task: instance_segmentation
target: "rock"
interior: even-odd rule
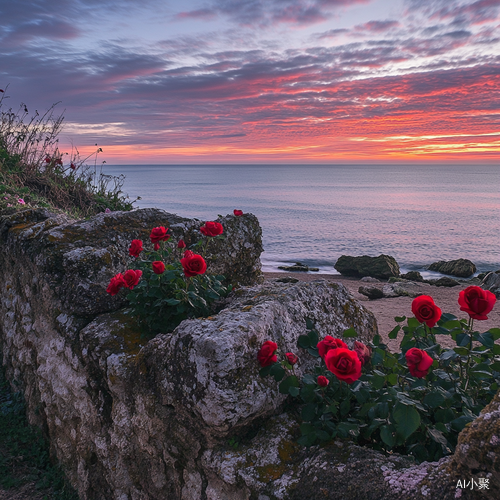
[[[468,474],[472,471],[475,481],[479,477],[483,478],[487,475],[490,479],[489,489],[484,491],[484,498],[497,499],[500,485],[500,393],[499,391],[491,402],[481,411],[480,416],[463,429],[459,436],[457,445],[452,465],[458,468],[457,472]]]
[[[399,276],[399,265],[393,257],[386,255],[381,255],[377,257],[373,257],[365,256],[355,257],[343,255],[337,261],[334,267],[339,272],[344,275],[351,276],[369,276],[382,279],[387,279],[392,276]]]
[[[361,282],[378,283],[381,281],[379,279],[369,276],[365,276],[360,279]]]
[[[448,277],[443,277],[436,280],[430,280],[427,282],[435,286],[442,287],[453,287],[459,285],[460,285],[460,283],[453,279]]]
[[[409,272],[401,275],[401,278],[411,281],[416,282],[424,282],[424,279],[420,273],[416,271],[411,271]]]
[[[319,268],[308,267],[308,266],[299,262],[298,262],[291,266],[278,266],[278,269],[287,270],[285,271],[302,272],[318,272]]]
[[[384,293],[383,292],[380,288],[374,287],[370,287],[360,286],[358,290],[359,293],[366,296],[371,300],[379,299],[384,297]]]
[[[468,277],[473,275],[476,271],[476,267],[470,260],[466,259],[456,259],[458,260],[446,261],[441,261],[435,262],[429,266],[428,270],[439,272],[443,274],[446,274],[459,277]]]
[[[276,282],[285,283],[295,283],[299,282],[299,279],[290,277],[282,277],[284,278],[279,278],[275,280]]]
[[[420,288],[422,286],[418,283],[412,282],[399,282],[395,283],[384,284],[382,292],[384,297],[388,298],[401,296],[416,297],[423,294]]]
[[[495,272],[491,272],[486,275],[480,285],[483,289],[488,290],[495,294],[497,298],[500,298],[500,270]]]

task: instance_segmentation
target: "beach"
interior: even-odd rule
[[[319,280],[325,280],[343,284],[349,291],[353,297],[374,314],[377,321],[379,332],[384,342],[392,352],[398,352],[401,338],[401,332],[396,340],[388,339],[388,333],[397,325],[393,317],[398,316],[412,317],[411,306],[413,298],[404,296],[371,300],[358,292],[359,287],[364,285],[375,286],[382,288],[385,283],[365,283],[356,278],[334,275],[293,272],[277,273],[269,273],[263,273],[266,280],[286,277],[290,277],[309,282]],[[423,283],[421,287],[422,293],[431,296],[444,313],[450,313],[460,318],[468,318],[468,315],[460,310],[458,303],[459,292],[470,285],[464,284],[450,288],[444,287],[438,287]],[[500,304],[498,300],[493,309],[488,315],[488,320],[482,321],[476,320],[474,325],[476,330],[484,332],[493,327],[500,328]],[[444,346],[451,347],[457,345],[448,337],[441,338],[438,336],[437,340]]]

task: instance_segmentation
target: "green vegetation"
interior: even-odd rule
[[[4,370],[0,366],[0,487],[7,490],[31,483],[40,498],[58,500],[78,500],[78,495],[69,484],[59,466],[52,463],[49,453],[49,445],[38,428],[29,425],[26,418],[26,408],[22,394],[12,392],[5,378]]]
[[[97,166],[97,155],[103,151],[98,147],[93,154],[83,159],[76,148],[69,154],[60,152],[58,148],[58,138],[63,122],[63,116],[54,114],[55,104],[41,116],[37,110],[31,118],[26,104],[21,104],[16,112],[4,105],[8,97],[3,91],[0,95],[0,210],[7,208],[16,209],[27,206],[48,208],[63,211],[77,218],[88,217],[107,210],[132,210],[134,202],[121,192],[125,176],[112,176],[102,173],[102,164]],[[88,165],[90,159],[94,164]]]

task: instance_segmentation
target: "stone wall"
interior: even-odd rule
[[[497,460],[490,458],[499,440],[497,406],[474,423],[473,439],[465,440],[458,455],[433,464],[414,465],[407,457],[387,456],[338,440],[324,447],[301,448],[296,444],[298,422],[272,379],[258,377],[257,351],[264,340],[275,340],[281,352],[296,351],[297,337],[306,332],[306,317],[314,320],[320,335],[339,336],[345,328],[356,327],[361,339],[368,340],[378,331],[373,315],[356,302],[342,285],[325,281],[291,284],[272,282],[258,284],[260,276],[261,231],[255,216],[226,217],[222,220],[227,238],[212,252],[224,258],[210,262],[232,281],[247,285],[236,290],[226,308],[213,317],[185,320],[171,333],[144,340],[132,318],[123,312],[123,298],[110,296],[104,292],[111,276],[127,268],[130,239],[147,239],[152,226],[170,226],[176,239],[183,237],[189,243],[198,240],[201,221],[184,219],[158,210],[148,209],[131,212],[102,214],[85,221],[73,221],[36,209],[0,216],[0,281],[1,285],[0,338],[8,378],[25,393],[30,421],[45,429],[53,450],[82,499],[161,500],[379,499],[457,498],[456,478],[491,477],[491,491],[498,493]],[[465,458],[481,445],[482,451],[469,463]],[[488,439],[480,437],[484,422],[488,425]],[[461,498],[469,498],[470,492],[463,490]]]

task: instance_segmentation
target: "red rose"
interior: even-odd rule
[[[201,255],[194,254],[188,251],[184,254],[190,253],[192,255],[185,256],[180,261],[183,267],[185,276],[187,277],[191,277],[196,275],[205,273],[207,266],[205,261]]]
[[[332,349],[341,348],[348,348],[347,344],[340,339],[334,338],[328,335],[324,339],[317,344],[318,353],[323,360],[327,352]]]
[[[186,246],[185,242],[181,239],[182,240],[179,240],[177,247],[181,249],[184,248],[186,248]]]
[[[126,287],[132,290],[138,283],[142,275],[142,271],[138,270],[127,270],[123,276],[124,280],[126,283]]]
[[[484,320],[488,319],[487,314],[492,310],[496,300],[495,294],[478,286],[470,286],[459,293],[458,302],[460,306],[460,310],[467,312],[472,319]]]
[[[214,237],[223,233],[223,227],[221,223],[209,221],[204,224],[205,225],[200,228],[200,232],[206,236]]]
[[[426,376],[434,360],[424,351],[420,349],[416,348],[412,348],[407,351],[405,355],[408,367],[411,375],[418,378],[422,378]]]
[[[415,298],[412,303],[412,311],[416,318],[420,323],[426,323],[429,328],[434,327],[441,317],[441,309],[435,305],[434,301],[431,296],[426,295],[422,295]]]
[[[131,241],[131,244],[129,250],[129,255],[137,258],[139,255],[143,250],[143,244],[141,240],[135,239]]]
[[[194,254],[195,256],[194,252],[190,251],[191,250],[186,250],[184,253],[184,258],[188,258],[193,256]]]
[[[128,286],[122,274],[118,273],[112,278],[111,279],[106,291],[111,295],[113,296],[117,294],[120,290],[121,288],[126,287]]]
[[[372,352],[372,349],[361,342],[357,341],[355,341],[354,346],[354,350],[357,354],[362,366],[363,366],[370,360]]]
[[[261,367],[265,367],[277,362],[277,357],[275,353],[278,348],[277,343],[267,340],[269,341],[265,341],[258,353],[257,357]]]
[[[236,208],[233,212],[235,216],[241,216],[243,215],[243,211],[241,210],[237,210]]]
[[[45,161],[46,163],[50,163],[51,162],[51,158],[47,156],[45,159]]]
[[[168,228],[166,229],[165,227],[161,226],[152,229],[150,236],[151,243],[155,244],[154,245],[154,250],[158,250],[160,246],[159,243],[161,241],[169,241],[167,240],[171,237],[167,233]]]
[[[350,384],[357,380],[361,375],[361,362],[356,352],[350,350],[346,348],[335,348],[328,351],[325,356],[325,363],[328,369],[329,370],[336,375],[339,380],[344,381]]]
[[[286,353],[285,355],[290,365],[294,365],[297,363],[298,359],[298,358],[295,354],[291,353]]]
[[[321,387],[327,387],[329,383],[329,381],[327,377],[320,375],[317,379],[317,384]]]
[[[152,266],[154,273],[159,275],[164,273],[163,272],[165,271],[165,264],[161,261],[154,261],[153,263],[152,261]]]

